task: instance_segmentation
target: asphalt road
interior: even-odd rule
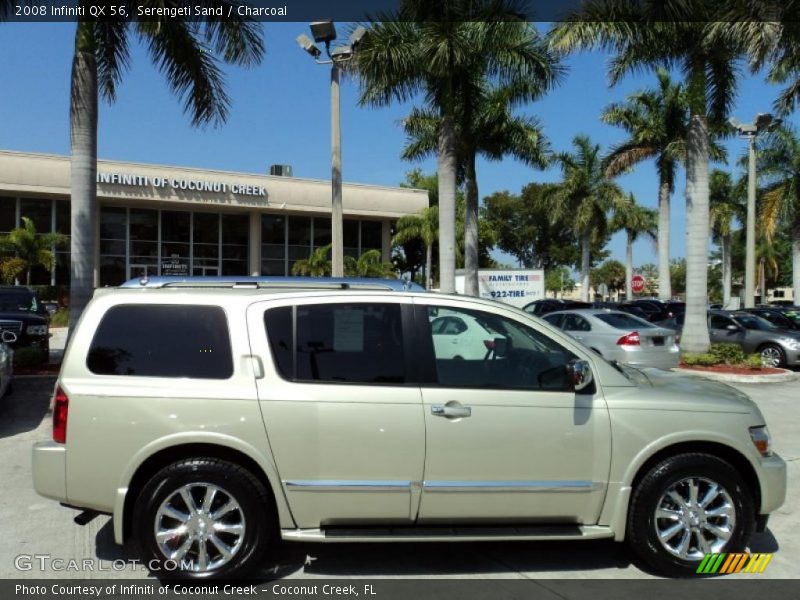
[[[264,571],[264,578],[398,577],[517,578],[652,578],[633,563],[625,545],[603,540],[583,542],[426,543],[410,544],[281,544],[277,568]],[[13,393],[0,401],[0,528],[4,536],[0,551],[0,578],[85,577],[109,577],[110,572],[69,570],[69,563],[40,571],[37,559],[17,561],[18,556],[46,555],[53,559],[96,559],[95,568],[114,569],[112,577],[140,578],[144,572],[128,561],[136,557],[132,551],[114,544],[109,517],[99,517],[82,528],[71,521],[76,512],[36,495],[31,487],[30,452],[32,443],[50,436],[50,424],[47,412],[54,378],[21,378],[15,381]],[[773,434],[776,450],[789,462],[789,490],[786,504],[771,518],[768,531],[754,539],[750,550],[777,553],[761,577],[780,578],[797,577],[796,559],[800,554],[800,393],[800,381],[780,384],[736,385],[758,401]],[[32,565],[30,570],[19,571],[16,566]]]

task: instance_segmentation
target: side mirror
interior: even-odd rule
[[[567,366],[568,373],[574,392],[580,392],[590,387],[593,381],[593,376],[591,368],[587,361],[578,359],[570,362]]]
[[[17,341],[17,336],[14,332],[6,330],[0,334],[0,338],[3,343],[13,343]]]

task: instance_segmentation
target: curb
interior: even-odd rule
[[[677,367],[670,369],[674,372],[694,376],[702,377],[714,381],[730,383],[775,383],[795,381],[799,375],[795,372],[785,369],[781,369],[781,373],[772,374],[746,375],[742,374],[718,373],[681,368]]]

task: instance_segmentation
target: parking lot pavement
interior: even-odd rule
[[[265,578],[395,577],[522,578],[644,578],[652,577],[633,564],[625,545],[600,540],[588,542],[536,542],[391,544],[282,544],[279,548],[278,566],[263,573]],[[32,442],[50,437],[50,427],[47,412],[54,378],[21,378],[16,380],[14,392],[0,401],[0,522],[4,536],[0,551],[0,578],[84,577],[109,577],[109,571],[38,570],[36,558],[30,571],[20,571],[15,568],[15,561],[23,567],[30,563],[23,556],[45,555],[53,559],[96,559],[95,568],[116,569],[123,561],[134,558],[133,551],[114,545],[109,517],[100,516],[82,528],[71,521],[76,511],[60,507],[57,503],[37,496],[31,487],[30,452]],[[753,540],[751,551],[777,552],[762,577],[781,578],[797,577],[796,559],[800,550],[800,382],[778,384],[736,385],[752,396],[764,413],[775,440],[775,448],[789,463],[789,490],[786,504],[771,518],[768,531]],[[144,573],[130,565],[122,571],[113,571],[113,577],[138,578]]]

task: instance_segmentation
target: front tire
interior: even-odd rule
[[[698,453],[688,453],[667,458],[654,465],[634,489],[630,507],[627,534],[628,542],[637,556],[650,567],[666,576],[681,577],[693,575],[706,553],[726,553],[743,551],[753,533],[755,524],[755,511],[752,493],[736,470],[728,463],[716,456]]]
[[[192,458],[173,463],[155,474],[140,492],[134,508],[133,529],[142,562],[157,576],[214,579],[240,577],[260,565],[275,532],[271,496],[261,481],[240,465],[214,458]]]
[[[775,344],[766,344],[759,349],[762,363],[764,367],[778,368],[783,367],[786,363],[785,353],[781,347]]]

